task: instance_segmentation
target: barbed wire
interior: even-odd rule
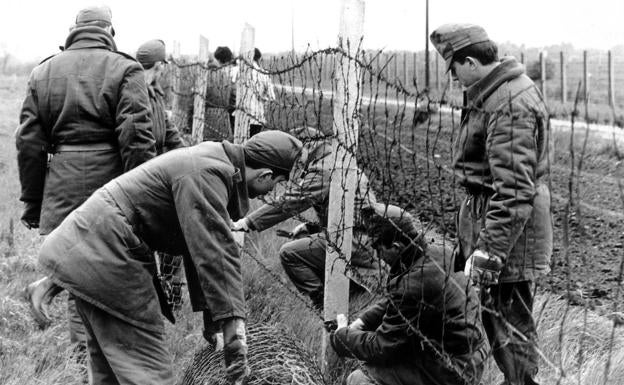
[[[369,176],[371,187],[379,202],[390,203],[407,208],[431,227],[426,229],[440,232],[445,241],[454,242],[457,235],[455,215],[466,193],[459,183],[463,175],[451,166],[455,157],[454,146],[461,134],[459,114],[465,106],[447,98],[451,83],[447,84],[437,97],[418,85],[415,77],[411,86],[385,73],[393,57],[380,64],[381,50],[369,57],[361,51],[351,54],[349,49],[332,47],[305,53],[302,57],[272,58],[268,69],[264,69],[242,58],[238,58],[240,67],[268,77],[277,91],[274,100],[262,100],[263,111],[237,106],[236,118],[259,123],[262,127],[290,131],[296,127],[307,126],[317,128],[329,140],[337,137],[333,129],[336,119],[346,119],[334,114],[337,89],[336,78],[344,78],[357,68],[360,81],[357,85],[357,111],[351,118],[359,120],[359,137],[343,145],[347,156],[357,161],[345,168],[360,169]],[[595,261],[602,254],[587,245],[602,242],[607,246],[621,241],[624,228],[619,221],[624,203],[595,198],[583,193],[582,187],[618,194],[622,194],[619,176],[603,178],[604,170],[592,168],[586,153],[602,149],[591,149],[590,130],[586,128],[580,149],[576,140],[576,113],[572,112],[569,134],[554,132],[547,122],[548,141],[556,141],[560,145],[567,138],[568,152],[547,155],[548,168],[552,170],[544,179],[550,190],[551,213],[555,218],[555,252],[551,261],[552,276],[539,282],[555,293],[564,291],[568,302],[560,323],[559,346],[565,346],[564,328],[579,281],[582,289],[605,283],[583,282],[574,264],[596,270]],[[173,59],[175,81],[171,91],[175,116],[182,120],[194,116],[196,126],[209,126],[211,117],[196,113],[191,100],[204,97],[205,92],[195,86],[197,78],[218,70],[204,63],[184,63]],[[295,297],[311,310],[315,310],[305,296],[285,283],[282,271],[276,271],[261,261],[258,246],[252,242],[247,242],[256,252],[242,251],[285,289],[289,296]],[[617,311],[617,304],[624,268],[624,260],[613,248],[608,250],[608,259],[620,265],[608,274],[614,281],[613,312]],[[557,364],[535,344],[537,353],[551,370],[558,381],[569,381],[566,371],[566,358],[560,353]],[[513,337],[534,344],[533,340],[512,325],[496,310],[483,305],[483,311],[503,320]],[[318,221],[327,239],[327,247],[336,251],[343,262],[350,260],[342,253],[341,236],[335,244],[324,222]],[[202,140],[232,138],[233,132],[204,132]],[[580,368],[586,359],[583,350],[585,340],[581,336],[575,364]],[[239,98],[260,98],[252,86],[244,88]],[[507,109],[499,117],[518,119],[518,112]],[[583,327],[587,328],[588,301],[583,299],[584,317]],[[610,369],[612,351],[605,365],[605,385]],[[471,106],[473,112],[487,112],[484,106]],[[598,226],[604,233],[586,230],[587,226]],[[602,182],[583,186],[584,178]],[[585,97],[585,121],[590,121]],[[577,111],[577,102],[581,99],[578,91],[573,111]],[[334,157],[331,162],[338,164],[345,160]],[[617,154],[617,142],[614,132],[613,145]],[[547,306],[544,302],[537,323]],[[292,216],[302,221],[300,214],[293,212]],[[437,266],[442,271],[447,272],[447,266]],[[615,322],[610,342],[615,338]],[[442,350],[440,360],[447,361]],[[387,296],[382,290],[374,294]],[[317,310],[314,316],[323,320]],[[481,187],[493,189],[492,184]]]

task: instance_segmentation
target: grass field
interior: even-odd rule
[[[35,259],[42,239],[34,232],[28,231],[18,223],[21,207],[18,200],[19,188],[16,165],[13,133],[17,124],[18,114],[26,80],[22,78],[0,78],[0,176],[2,183],[0,196],[0,384],[12,385],[31,384],[80,385],[81,367],[72,360],[64,316],[64,297],[57,299],[52,310],[54,321],[52,328],[42,331],[36,328],[22,295],[24,286],[41,275]],[[615,327],[612,320],[591,312],[586,308],[569,306],[559,293],[539,293],[534,313],[539,322],[540,345],[549,363],[542,361],[539,378],[543,384],[624,384],[624,336],[621,329]],[[291,294],[292,288],[282,271],[276,256],[281,239],[274,236],[271,230],[263,234],[252,236],[251,242],[258,245],[259,251],[256,256],[265,268],[244,254],[244,273],[250,321],[280,324],[300,339],[302,345],[315,352],[319,350],[321,339],[321,320],[310,311],[304,302]],[[201,317],[191,313],[186,300],[175,324],[167,327],[169,348],[174,358],[175,369],[179,377],[198,346],[203,343],[201,335]],[[502,378],[490,359],[483,381],[485,385],[498,384]],[[327,383],[338,385],[346,373],[336,373]],[[249,251],[256,254],[253,246]]]

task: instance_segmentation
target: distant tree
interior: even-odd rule
[[[536,61],[529,62],[526,67],[526,73],[532,80],[537,81],[541,80],[541,65],[539,60],[534,60]],[[556,65],[554,61],[546,57],[545,63],[546,77],[545,75],[546,80],[550,80],[550,79],[554,78],[555,70]]]

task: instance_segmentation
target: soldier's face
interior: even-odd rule
[[[262,173],[250,180],[247,184],[249,197],[254,198],[260,196],[265,195],[274,189],[275,186],[279,183],[286,180],[286,177],[282,175],[273,178],[273,174],[270,170]]]
[[[378,257],[388,264],[388,265],[392,265],[399,257],[404,247],[403,243],[395,242],[389,243],[378,239],[373,241],[373,246],[377,252]]]

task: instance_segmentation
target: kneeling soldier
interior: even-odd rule
[[[400,385],[404,384],[435,385],[479,384],[488,347],[480,318],[478,296],[463,274],[451,272],[450,256],[434,245],[428,249],[423,239],[422,228],[418,220],[398,207],[378,203],[373,206],[364,217],[377,254],[390,266],[390,275],[385,298],[370,308],[348,327],[339,328],[330,337],[332,346],[339,356],[356,358],[363,362],[362,368],[351,373],[347,380],[348,385],[367,384]]]

